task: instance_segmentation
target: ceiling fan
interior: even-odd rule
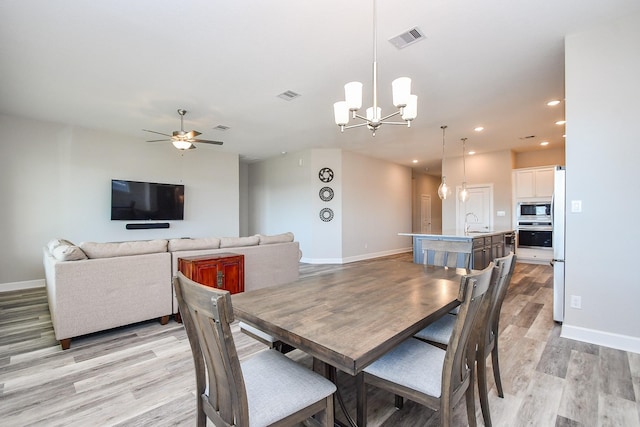
[[[180,131],[173,131],[172,135],[167,134],[160,132],[144,129],[142,130],[144,131],[162,135],[169,137],[170,139],[151,140],[146,142],[172,141],[173,146],[180,150],[194,149],[197,147],[192,143],[205,143],[209,144],[222,145],[224,142],[199,139],[195,138],[202,133],[193,130],[188,132],[184,132],[183,119],[187,111],[183,109],[178,109],[177,111],[180,116],[181,126]]]

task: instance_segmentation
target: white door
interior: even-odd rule
[[[467,186],[469,193],[469,197],[466,202],[460,202],[457,197],[457,206],[456,210],[457,214],[457,232],[463,232],[465,228],[465,221],[469,226],[469,230],[474,231],[487,231],[493,229],[493,184],[487,184],[483,185]],[[459,186],[457,192],[461,189]]]
[[[422,194],[421,197],[421,215],[420,213],[421,230],[420,232],[424,234],[431,234],[432,230],[431,226],[432,224],[431,203],[431,199],[430,195]]]

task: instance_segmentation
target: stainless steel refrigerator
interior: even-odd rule
[[[552,237],[553,257],[551,264],[553,267],[553,290],[554,294],[553,307],[553,320],[561,323],[564,319],[565,281],[565,212],[566,204],[565,189],[566,173],[565,168],[561,166],[557,166],[555,171],[554,182],[554,191],[552,201],[552,206],[553,228]]]

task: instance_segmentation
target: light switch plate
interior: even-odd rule
[[[497,215],[498,217],[502,217],[506,216],[506,212],[504,211],[497,211]]]
[[[582,212],[582,201],[580,200],[572,200],[571,203],[571,212],[574,213],[578,213]]]

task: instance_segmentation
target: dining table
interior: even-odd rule
[[[469,269],[430,266],[403,261],[390,260],[371,263],[361,262],[329,272],[303,277],[289,283],[231,295],[235,318],[252,325],[281,341],[305,352],[317,360],[346,373],[355,376],[367,366],[397,345],[460,304],[458,298],[462,276],[471,273]]]

